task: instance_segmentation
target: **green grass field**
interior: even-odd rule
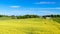
[[[35,18],[31,18],[29,19],[12,19],[4,20],[0,20],[0,34],[60,34],[60,24],[55,21],[51,19],[45,19]]]
[[[56,17],[58,18],[52,18],[53,20],[59,23],[60,23],[60,17]]]

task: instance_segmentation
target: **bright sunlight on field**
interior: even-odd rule
[[[55,21],[54,21],[51,19],[43,19],[37,18],[33,19],[35,18],[32,18],[28,19],[17,19],[13,20],[15,19],[5,20],[0,20],[0,34],[60,34],[60,24]]]

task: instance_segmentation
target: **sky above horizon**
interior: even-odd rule
[[[60,0],[0,0],[0,14],[3,15],[22,15],[29,14],[42,15],[46,15],[55,14],[59,14],[60,16]]]

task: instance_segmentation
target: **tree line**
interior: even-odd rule
[[[35,15],[25,15],[21,16],[12,16],[12,18],[21,19],[32,18],[39,18],[41,16]]]
[[[10,16],[6,15],[0,15],[0,17],[11,17],[13,19],[21,19],[32,18],[38,18],[42,17],[38,15],[24,15],[20,16],[22,15],[17,16],[13,15]],[[60,17],[60,15],[43,15],[45,16],[41,16],[44,18],[49,17],[53,17],[51,18],[56,17]]]
[[[13,15],[10,16],[6,15],[0,15],[0,17],[11,17],[13,19],[21,19],[32,18],[39,18],[41,16],[35,15],[24,15],[20,16],[22,15],[17,16]]]
[[[60,17],[60,15],[55,15],[51,14],[53,15],[45,15],[42,17]]]

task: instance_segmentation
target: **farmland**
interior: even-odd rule
[[[10,19],[4,20],[0,20],[0,34],[60,34],[60,24],[55,21],[51,19],[46,19],[34,18],[29,18],[27,19]]]

